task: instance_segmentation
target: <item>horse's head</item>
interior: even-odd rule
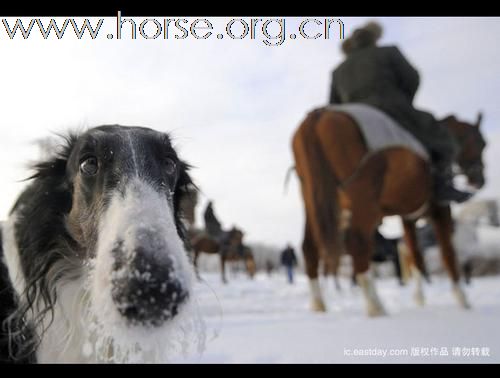
[[[242,244],[243,240],[244,233],[239,229],[233,226],[229,231],[228,239],[230,247],[234,247],[234,248],[238,247]]]
[[[454,116],[449,116],[441,121],[451,132],[459,146],[459,152],[457,158],[457,163],[462,173],[467,177],[469,184],[479,190],[485,184],[484,167],[482,156],[486,143],[482,135],[480,126],[483,114],[479,113],[476,123],[472,124],[457,120]]]

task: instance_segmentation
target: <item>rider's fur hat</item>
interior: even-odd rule
[[[375,45],[377,41],[382,35],[383,28],[380,24],[374,21],[370,21],[362,27],[355,29],[351,37],[347,38],[342,45],[342,51],[347,55],[353,51],[358,49]]]

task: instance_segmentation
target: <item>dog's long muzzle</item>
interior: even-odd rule
[[[112,300],[120,315],[133,325],[150,326],[156,327],[173,318],[178,314],[180,306],[187,300],[190,290],[190,267],[183,244],[177,232],[172,210],[164,194],[156,191],[149,185],[137,180],[129,184],[124,195],[117,194],[112,200],[102,224],[98,253],[98,276],[110,284]]]
[[[148,230],[140,230],[135,234],[136,246],[133,251],[126,251],[123,242],[118,242],[112,252],[114,259],[112,285],[112,297],[121,315],[134,324],[153,326],[158,326],[177,315],[179,306],[188,298],[188,290],[178,276],[178,269],[170,251],[163,238]]]

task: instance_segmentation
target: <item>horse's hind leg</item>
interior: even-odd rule
[[[313,237],[309,222],[306,215],[306,222],[304,240],[302,245],[306,271],[308,276],[311,294],[311,307],[313,311],[325,312],[326,308],[322,296],[318,278],[319,256],[319,251]]]
[[[425,300],[423,290],[423,276],[427,275],[424,262],[421,251],[418,244],[416,232],[415,222],[410,220],[403,219],[404,236],[404,240],[410,253],[408,257],[410,264],[411,275],[415,277],[416,283],[414,298],[415,302],[420,306],[425,305]]]
[[[453,292],[462,308],[470,308],[467,298],[460,282],[460,274],[456,257],[456,253],[451,240],[453,231],[453,221],[451,215],[451,211],[449,206],[433,206],[431,215],[434,225],[437,240],[440,247],[443,262],[453,283]]]

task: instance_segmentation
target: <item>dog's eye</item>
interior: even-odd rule
[[[80,166],[80,170],[83,174],[88,176],[92,176],[96,174],[98,170],[98,162],[96,157],[90,157],[81,162]]]
[[[177,166],[175,162],[175,161],[170,158],[167,158],[166,161],[166,173],[169,175],[174,175],[176,172]]]

